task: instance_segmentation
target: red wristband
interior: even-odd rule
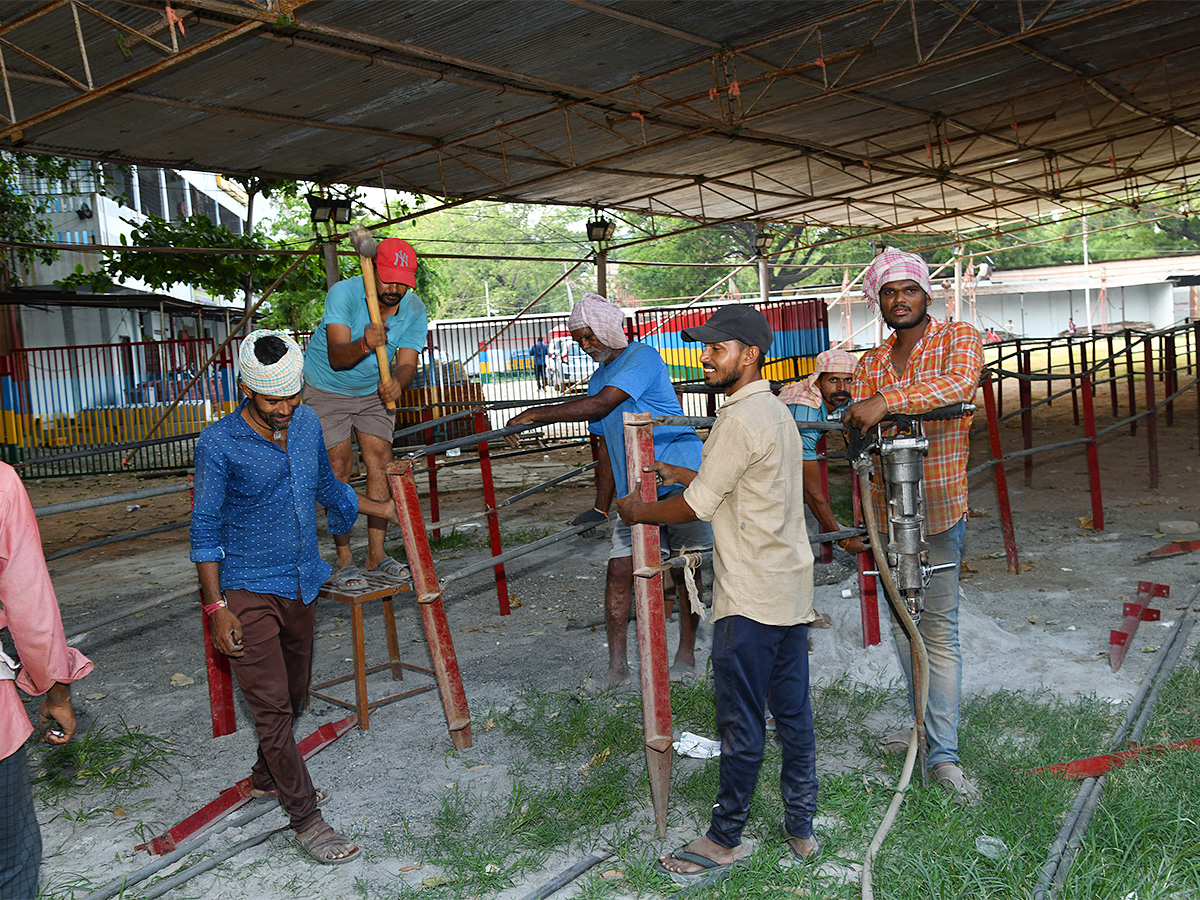
[[[360,346],[364,354],[365,355],[369,355],[370,351],[368,347],[365,342],[365,333],[360,339]]]
[[[223,594],[218,601],[211,604],[202,604],[202,611],[205,616],[211,615],[220,609],[227,608],[227,602]]]

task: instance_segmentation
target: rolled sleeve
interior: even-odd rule
[[[714,426],[704,447],[704,459],[696,477],[685,491],[684,498],[700,520],[710,521],[727,496],[733,491],[752,459],[751,444],[742,424],[735,420],[719,420]]]
[[[222,513],[226,496],[226,473],[224,467],[224,456],[214,452],[203,436],[197,444],[195,456],[194,505],[189,533],[191,547],[190,558],[192,562],[216,562],[225,559],[225,552],[222,541]]]

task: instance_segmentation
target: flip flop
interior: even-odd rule
[[[370,574],[378,576],[388,580],[400,583],[409,581],[411,577],[409,568],[390,556],[385,556]]]
[[[313,860],[326,865],[335,865],[347,863],[361,855],[361,849],[348,839],[338,833],[324,819],[320,819],[305,830],[294,834],[293,839]],[[346,856],[333,856],[337,848],[342,846],[354,848]]]
[[[739,860],[725,864],[718,863],[710,858],[684,849],[685,844],[670,853],[670,858],[703,866],[699,871],[686,873],[674,872],[664,867],[661,860],[655,862],[656,873],[671,880],[678,885],[690,888],[708,887],[718,884],[726,879],[733,867],[745,861]]]
[[[354,590],[368,587],[368,583],[362,576],[356,565],[351,564],[336,569],[331,576],[331,581],[335,588],[345,590]]]

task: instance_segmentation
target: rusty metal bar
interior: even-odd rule
[[[442,591],[437,578],[410,461],[404,460],[388,464],[388,479],[391,492],[399,517],[407,558],[432,660],[451,740],[456,749],[463,750],[472,746],[471,721],[453,644],[442,601]]]
[[[1103,504],[1101,494],[1101,487],[1096,428],[1091,380],[1086,371],[1081,378],[1085,434],[1088,439],[1086,450],[1092,510],[1093,530],[1104,531]]]
[[[1020,570],[1007,485],[996,405],[993,395],[993,378],[990,372],[984,378],[983,389],[991,455],[995,464],[993,468],[1005,550],[1009,573],[1014,575],[1019,574]]]
[[[663,581],[660,573],[649,577],[635,577],[634,583],[645,743],[648,771],[658,837],[666,836],[673,733],[666,637],[663,610]],[[657,500],[655,477],[642,469],[654,464],[653,428],[650,413],[624,413],[628,484],[646,503]],[[659,526],[652,524],[631,525],[634,569],[643,569],[661,561]],[[681,615],[688,615],[688,605],[681,599]]]
[[[1152,491],[1159,487],[1159,468],[1157,430],[1157,407],[1155,401],[1155,379],[1152,344],[1147,336],[1143,342],[1145,370],[1144,379],[1146,398],[1146,405],[1148,413],[1146,424],[1147,449],[1149,476],[1149,486]]]

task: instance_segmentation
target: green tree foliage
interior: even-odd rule
[[[411,224],[380,232],[408,240],[422,257],[417,278],[427,266],[436,273],[437,315],[444,318],[485,316],[489,307],[494,315],[513,315],[564,274],[565,263],[528,261],[521,256],[554,256],[582,258],[590,252],[584,228],[586,214],[581,209],[474,203],[417,219]],[[586,290],[594,290],[594,270],[583,266],[570,277],[570,294],[567,285],[562,283],[534,307],[531,312],[563,311]],[[497,258],[429,260],[428,253],[494,254]],[[418,283],[418,293],[429,302]]]

